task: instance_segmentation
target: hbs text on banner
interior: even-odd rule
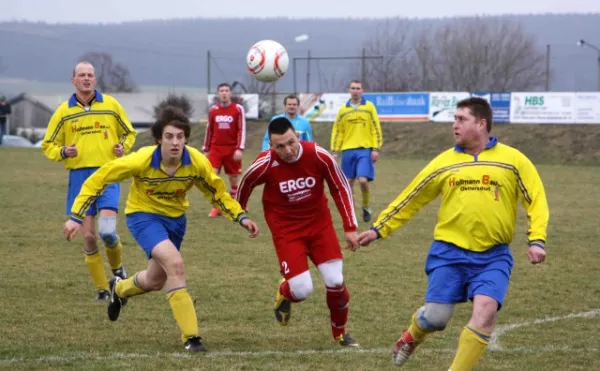
[[[510,122],[517,124],[542,124],[575,123],[575,93],[557,92],[545,93],[537,92],[513,92],[511,96],[510,118]]]
[[[470,95],[483,98],[487,100],[490,104],[493,112],[493,123],[510,123],[511,92],[475,92]]]

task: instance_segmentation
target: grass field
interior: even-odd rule
[[[254,194],[250,205],[252,217],[259,222],[263,234],[256,240],[248,239],[244,230],[222,219],[208,220],[209,205],[194,191],[188,216],[188,232],[183,248],[189,289],[196,302],[201,333],[211,352],[191,356],[183,354],[178,331],[163,292],[132,298],[116,323],[107,319],[105,305],[93,302],[94,291],[84,266],[81,237],[69,244],[62,235],[67,177],[61,164],[48,162],[38,150],[0,148],[0,237],[1,244],[0,369],[15,370],[392,370],[391,346],[415,309],[421,305],[427,282],[423,269],[437,210],[437,202],[430,204],[409,224],[390,238],[353,253],[345,253],[345,277],[351,296],[349,331],[362,343],[362,351],[345,352],[331,340],[324,286],[314,268],[315,292],[306,302],[295,306],[290,326],[281,328],[272,316],[272,301],[279,276],[277,262],[259,202],[260,191]],[[499,314],[497,337],[477,370],[600,370],[600,252],[597,241],[600,168],[544,165],[538,167],[547,188],[551,212],[546,264],[534,267],[527,262],[525,242],[525,219],[522,212],[512,247],[516,263],[504,309]],[[459,332],[470,316],[470,305],[462,304],[446,331],[429,338],[403,370],[446,370],[452,360]],[[426,161],[385,158],[378,164],[378,176],[372,192],[375,212],[379,214]],[[145,267],[146,259],[120,219],[118,228],[125,247],[124,260],[130,274]],[[124,201],[129,183],[124,183],[122,197]]]

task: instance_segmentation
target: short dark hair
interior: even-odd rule
[[[220,88],[224,87],[228,87],[230,91],[232,89],[230,84],[226,83],[220,83],[217,87],[217,92],[218,92]]]
[[[473,116],[474,116],[479,120],[486,119],[486,126],[488,133],[491,132],[493,116],[493,112],[491,107],[488,101],[483,98],[479,97],[471,97],[462,100],[458,102],[456,108],[468,108]]]
[[[296,95],[292,94],[290,95],[289,95],[285,97],[283,102],[285,106],[287,103],[288,99],[295,99],[298,105],[300,102],[300,101],[298,97]]]
[[[348,85],[349,86],[354,83],[359,84],[360,84],[362,88],[362,82],[362,81],[358,79],[353,79],[353,81],[352,79]]]
[[[173,126],[184,131],[186,142],[189,138],[191,133],[191,128],[188,116],[184,112],[181,108],[174,106],[165,106],[158,114],[155,123],[151,126],[151,131],[156,143],[157,143],[162,139],[162,135],[165,127],[169,125]]]
[[[273,134],[282,135],[286,133],[290,129],[295,132],[294,128],[290,120],[285,117],[279,117],[274,119],[270,122],[268,127],[269,137]]]

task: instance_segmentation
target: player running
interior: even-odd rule
[[[336,159],[338,152],[342,151],[341,167],[348,180],[353,191],[354,183],[358,177],[362,195],[362,209],[363,219],[366,223],[371,220],[370,196],[369,183],[375,179],[375,163],[379,158],[379,152],[383,143],[383,137],[376,109],[372,102],[366,100],[362,95],[363,91],[362,84],[359,80],[352,80],[349,89],[351,97],[346,104],[340,108],[332,128],[331,143],[331,149]]]
[[[242,160],[246,139],[246,124],[245,111],[243,106],[232,102],[231,95],[231,86],[226,83],[222,83],[217,88],[219,103],[210,107],[206,132],[203,150],[206,154],[216,173],[219,174],[222,167],[229,178],[231,196],[235,198],[238,188],[238,184],[239,176],[242,171]],[[220,210],[214,206],[208,216],[212,218],[220,215]]]
[[[456,146],[442,153],[430,162],[378,218],[371,230],[361,233],[359,239],[360,245],[367,245],[374,240],[387,237],[411,219],[421,208],[441,194],[442,198],[433,243],[430,249],[425,267],[429,282],[424,305],[413,314],[408,330],[404,331],[394,347],[393,360],[397,366],[402,366],[428,334],[445,329],[453,314],[456,303],[472,301],[472,316],[460,335],[457,352],[449,371],[468,371],[475,367],[486,348],[506,294],[513,265],[513,258],[509,245],[512,241],[516,220],[518,199],[524,206],[529,220],[528,239],[528,258],[532,264],[543,263],[546,257],[545,246],[549,213],[544,187],[535,167],[525,155],[513,148],[498,142],[496,138],[489,136],[492,124],[492,110],[487,101],[473,96],[458,103],[453,127]]]
[[[118,319],[121,309],[129,297],[164,289],[174,317],[180,329],[184,348],[189,351],[207,351],[199,334],[196,313],[192,299],[187,289],[183,259],[180,249],[186,230],[186,212],[189,205],[187,193],[194,185],[202,192],[206,199],[214,203],[228,219],[239,223],[250,232],[250,237],[254,237],[259,233],[256,224],[246,217],[241,207],[226,191],[224,182],[215,174],[209,161],[197,150],[186,145],[191,130],[188,118],[179,108],[167,107],[161,113],[151,130],[158,145],[145,147],[130,155],[107,163],[86,180],[72,207],[71,219],[65,223],[64,232],[68,240],[72,239],[79,229],[87,209],[101,191],[109,184],[133,178],[128,197],[126,209],[127,226],[149,260],[146,270],[138,272],[132,277],[123,280],[118,277],[110,281],[110,303],[108,307],[108,318],[113,321]]]
[[[314,289],[308,265],[308,257],[318,267],[326,287],[326,299],[330,312],[332,337],[342,346],[359,347],[359,343],[346,332],[349,306],[349,293],[343,278],[343,256],[324,192],[324,183],[327,183],[342,219],[347,247],[354,252],[357,248],[357,224],[351,191],[348,183],[333,157],[326,151],[313,142],[300,142],[291,122],[281,116],[271,121],[268,128],[270,137],[271,150],[261,152],[242,177],[238,198],[241,206],[245,209],[250,195],[256,186],[264,184],[262,200],[265,219],[271,231],[283,278],[277,290],[274,308],[276,319],[283,325],[287,325],[291,314],[291,304],[306,300]]]
[[[69,170],[69,181],[66,204],[66,214],[69,215],[75,198],[80,191],[85,180],[101,166],[129,152],[135,141],[136,133],[129,120],[125,111],[115,98],[97,91],[95,69],[89,62],[81,62],[76,65],[73,71],[72,82],[75,88],[75,93],[55,111],[50,121],[41,147],[46,157],[51,160],[64,162],[65,168]],[[120,183],[114,183],[101,190],[98,196],[93,199],[86,209],[86,215],[82,218],[85,260],[88,272],[97,291],[96,300],[108,300],[110,296],[108,291],[109,287],[102,256],[97,246],[96,225],[96,217],[98,217],[98,232],[103,243],[108,261],[114,275],[123,278],[127,277],[122,260],[122,245],[117,232],[117,214],[119,209],[120,191]]]

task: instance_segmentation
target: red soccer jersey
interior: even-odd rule
[[[232,103],[225,107],[218,104],[211,106],[209,110],[208,121],[203,149],[204,152],[209,152],[212,146],[224,146],[233,147],[244,150],[246,139],[246,121],[244,107],[236,103]]]
[[[297,161],[292,163],[283,162],[273,150],[262,151],[243,176],[238,190],[237,199],[245,210],[252,190],[259,185],[264,184],[262,200],[265,218],[273,235],[304,233],[309,229],[314,230],[319,230],[323,228],[324,223],[333,223],[324,190],[325,181],[327,183],[333,199],[342,218],[344,231],[356,231],[357,223],[351,189],[347,180],[333,157],[324,149],[312,142],[300,142],[300,150]]]

